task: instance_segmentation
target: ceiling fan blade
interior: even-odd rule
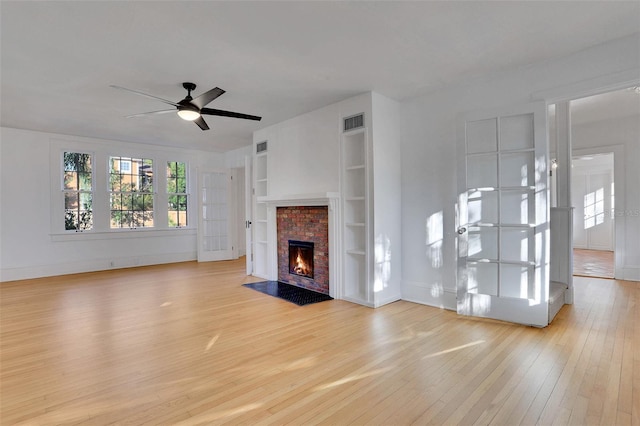
[[[141,113],[130,115],[125,116],[125,118],[131,118],[143,116],[158,114],[171,113],[177,111],[174,109],[170,109],[172,110],[162,110],[149,112]]]
[[[140,91],[119,86],[115,85],[110,85],[110,87],[134,93],[143,96],[163,102],[177,107],[178,105],[177,103],[161,98],[151,95],[145,93]]]
[[[192,100],[191,103],[195,105],[199,108],[202,108],[209,103],[226,92],[222,89],[217,87],[210,90],[200,95]]]
[[[198,119],[194,120],[194,123],[198,125],[203,131],[205,130],[209,130],[209,127],[202,117],[201,115]]]
[[[239,113],[215,109],[206,108],[202,108],[200,111],[201,114],[220,116],[228,117],[245,119],[259,121],[261,120],[261,117],[257,116]]]

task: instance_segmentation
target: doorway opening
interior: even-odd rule
[[[614,168],[614,153],[604,153],[602,154],[574,156],[572,160],[571,178],[572,192],[572,203],[574,207],[573,236],[573,252],[574,260],[573,275],[614,279],[614,247],[615,195]]]
[[[571,244],[571,252],[577,257],[570,262],[570,274],[585,275],[590,272],[578,269],[582,261],[591,263],[592,269],[604,269],[603,273],[597,271],[597,276],[620,277],[628,275],[624,257],[628,257],[626,242],[634,228],[627,216],[630,191],[625,182],[629,173],[636,174],[628,169],[629,161],[636,153],[637,120],[640,116],[639,92],[633,87],[618,89],[560,102],[556,105],[550,105],[550,116],[554,116],[558,105],[568,104],[570,109],[570,153],[566,154],[566,143],[555,128],[551,133],[551,150],[564,159],[552,165],[551,194],[552,206],[572,209],[573,225],[569,227],[576,235],[568,240]],[[606,267],[594,266],[600,262],[581,255],[599,255],[590,251],[608,252],[605,257]],[[603,171],[602,162],[608,162],[609,171]],[[550,120],[552,126],[563,125]],[[579,176],[573,176],[583,168]],[[561,188],[564,197],[559,196]],[[579,193],[581,200],[575,199]],[[585,253],[577,250],[590,250]]]

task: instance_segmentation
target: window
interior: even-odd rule
[[[601,188],[593,192],[584,195],[584,229],[588,229],[601,224],[604,222],[605,209],[604,208],[604,189]]]
[[[127,160],[121,159],[119,163],[119,166],[120,172],[129,173],[130,173],[131,169],[131,161]]]
[[[115,157],[110,157],[109,176],[110,202],[110,228],[130,228],[153,227],[154,209],[153,178],[153,160],[141,158]],[[128,171],[125,166],[128,162]]]
[[[168,227],[183,227],[187,226],[188,208],[187,182],[186,171],[186,164],[183,162],[167,162],[167,183],[168,205]]]
[[[63,181],[64,205],[64,209],[65,213],[64,218],[65,230],[73,230],[78,231],[93,229],[93,221],[92,200],[93,196],[92,173],[92,154],[72,152],[64,152],[63,157],[64,183]]]

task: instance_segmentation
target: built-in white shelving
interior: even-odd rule
[[[268,194],[268,155],[266,151],[254,155],[254,205],[255,207],[253,225],[254,257],[254,275],[268,279],[267,250],[267,206],[265,202],[259,201],[259,197],[266,197]]]
[[[367,306],[376,307],[401,299],[401,275],[400,271],[401,257],[400,237],[401,233],[400,195],[401,191],[401,167],[398,147],[400,130],[397,103],[374,95],[370,111],[350,117],[360,117],[357,128],[347,127],[348,116],[342,119],[344,131],[341,136],[341,148],[340,179],[342,203],[342,279],[344,299]]]
[[[343,246],[345,254],[343,258],[344,278],[344,295],[346,299],[369,305],[371,301],[367,267],[368,262],[367,251],[368,242],[367,199],[367,135],[365,127],[342,135],[342,170]]]

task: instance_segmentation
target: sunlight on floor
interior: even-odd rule
[[[210,340],[206,347],[204,352],[208,352],[211,348],[216,342],[220,336],[220,334],[217,334]]]
[[[291,371],[300,369],[305,368],[309,368],[314,366],[318,363],[315,356],[308,356],[310,357],[305,357],[294,361],[290,363],[282,369],[285,371]]]
[[[395,367],[391,366],[387,367],[371,371],[372,372],[365,373],[349,376],[339,380],[319,386],[314,389],[317,391],[324,390],[338,386],[372,376],[384,373],[390,371]]]
[[[423,359],[426,359],[442,355],[463,349],[473,346],[481,344],[486,342],[484,340],[480,340],[452,348],[434,353],[423,357]]]
[[[195,421],[198,424],[206,424],[213,421],[222,419],[228,417],[239,415],[250,411],[255,410],[263,406],[263,403],[251,403],[227,410],[217,412],[205,413],[204,414],[195,416],[183,422],[178,423],[176,424],[183,425],[193,425]]]

